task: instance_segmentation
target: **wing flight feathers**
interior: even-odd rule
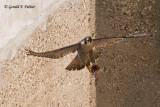
[[[130,35],[118,36],[105,37],[103,38],[93,39],[93,43],[95,47],[103,47],[107,45],[108,44],[109,45],[115,43],[113,42],[118,42],[119,40],[123,40],[125,38],[141,38],[151,35],[148,33],[143,33],[141,34]]]
[[[42,52],[35,52],[29,49],[24,49],[27,51],[27,55],[30,55],[40,57],[45,57],[50,58],[57,59],[64,56],[69,53],[74,53],[78,48],[80,44],[78,43],[76,44],[75,44],[65,47],[50,51]]]

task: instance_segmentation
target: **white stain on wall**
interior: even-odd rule
[[[19,48],[28,40],[30,36],[37,27],[41,24],[45,22],[47,17],[49,14],[53,14],[52,12],[57,10],[60,6],[63,6],[68,3],[67,2],[77,3],[81,0],[22,0],[1,0],[1,5],[0,10],[1,8],[0,15],[0,61],[2,61],[6,59],[13,59],[16,54],[18,48]],[[44,24],[43,30],[45,30],[45,26]]]

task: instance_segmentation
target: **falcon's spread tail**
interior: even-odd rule
[[[84,68],[85,66],[86,65],[82,65],[79,59],[78,54],[72,61],[65,69],[70,70],[80,70]]]

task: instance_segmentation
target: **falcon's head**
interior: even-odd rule
[[[92,38],[90,37],[85,37],[81,42],[81,44],[88,44],[92,42]]]

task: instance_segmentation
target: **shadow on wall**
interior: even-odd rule
[[[132,107],[139,106],[143,106],[147,107],[160,105],[160,83],[159,85],[160,77],[160,37],[160,32],[158,27],[160,20],[159,22],[160,17],[158,15],[158,0],[146,1],[133,0],[125,1],[127,0],[122,1],[118,0],[119,1],[105,0],[96,0],[96,24],[95,22],[96,30],[96,34],[97,34],[96,38],[107,36],[120,35],[129,34],[133,34],[136,32],[142,33],[145,32],[152,32],[152,36],[140,39],[126,39],[117,44],[105,47],[102,56],[98,59],[97,63],[102,67],[107,68],[99,73],[99,78],[97,87],[96,92],[96,96],[97,107],[120,106],[127,106]]]

